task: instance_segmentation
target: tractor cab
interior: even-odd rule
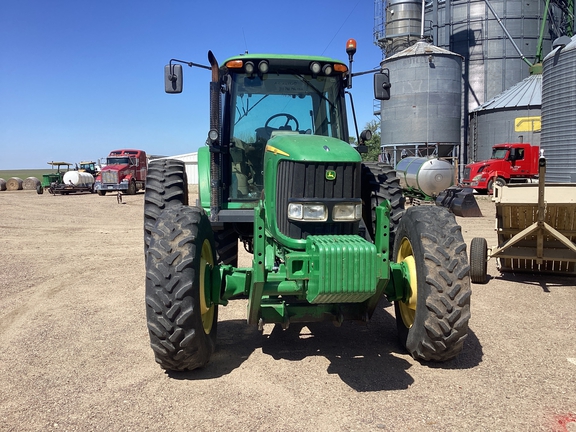
[[[223,180],[228,186],[226,197],[228,201],[254,201],[260,198],[264,183],[263,169],[265,149],[267,145],[273,146],[274,139],[281,136],[287,136],[304,147],[308,141],[299,137],[306,136],[324,136],[346,141],[348,137],[344,97],[346,65],[328,58],[291,57],[289,62],[281,56],[261,55],[245,55],[228,59],[220,70],[226,84],[223,114],[222,141],[226,148],[227,159],[223,171]]]

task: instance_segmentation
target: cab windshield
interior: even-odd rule
[[[234,74],[231,97],[230,128],[230,151],[232,166],[232,186],[230,199],[252,199],[259,196],[263,186],[263,166],[264,148],[268,140],[279,134],[303,134],[328,136],[347,141],[344,128],[342,87],[340,77],[334,76],[330,77],[295,74],[270,74],[260,77],[256,76],[250,77],[244,74]]]
[[[273,132],[324,135],[344,140],[348,139],[343,136],[340,79],[336,77],[317,77],[295,74],[277,75],[269,74],[263,79],[257,76],[250,78],[243,74],[234,75],[232,102],[233,108],[231,137],[247,143],[255,143],[260,140],[268,140]]]
[[[491,159],[501,159],[501,160],[505,159],[506,156],[508,152],[508,149],[506,148],[494,148],[492,152]]]
[[[107,158],[107,165],[115,165],[130,164],[130,158],[128,157],[109,157],[111,158]]]

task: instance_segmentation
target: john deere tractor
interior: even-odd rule
[[[292,323],[369,321],[383,296],[394,304],[399,339],[413,357],[425,361],[445,361],[459,354],[468,331],[470,292],[469,269],[465,244],[454,216],[443,207],[421,206],[404,209],[404,200],[397,176],[389,165],[361,162],[362,139],[357,147],[350,146],[345,98],[352,83],[351,65],[356,48],[353,40],[347,42],[348,64],[326,57],[246,54],[233,57],[219,64],[209,51],[209,66],[172,59],[165,69],[165,88],[168,93],[181,93],[183,80],[182,64],[210,70],[210,127],[206,146],[198,150],[199,198],[194,206],[189,205],[185,164],[175,160],[152,161],[146,181],[144,221],[147,326],[156,361],[166,370],[190,370],[206,365],[216,347],[218,308],[237,298],[247,299],[247,323],[262,330],[267,323],[287,328]],[[375,71],[375,98],[382,100],[389,98],[390,83],[387,71]],[[251,267],[238,267],[239,244],[252,254]]]

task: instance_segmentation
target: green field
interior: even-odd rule
[[[2,178],[6,181],[12,177],[18,177],[24,180],[29,177],[35,177],[42,181],[43,174],[48,174],[56,171],[49,167],[45,169],[32,169],[10,170],[0,170],[0,178]]]

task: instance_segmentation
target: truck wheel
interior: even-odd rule
[[[414,359],[444,361],[454,358],[461,350],[468,331],[468,323],[470,316],[470,288],[469,267],[466,252],[466,245],[463,239],[460,226],[456,223],[454,215],[442,207],[418,206],[407,209],[400,222],[396,235],[393,256],[398,263],[404,263],[408,271],[411,293],[407,302],[395,301],[395,309],[398,333],[401,341]]]
[[[106,195],[106,191],[98,190],[97,193],[100,196],[104,196]]]
[[[135,195],[137,191],[136,186],[136,184],[134,180],[131,180],[129,186],[127,190],[127,194],[130,195]]]
[[[362,163],[362,178],[361,183],[363,206],[363,218],[370,237],[374,240],[375,236],[376,208],[384,199],[388,199],[391,205],[390,224],[390,246],[394,245],[394,237],[399,223],[404,213],[405,205],[405,200],[395,171],[391,166],[380,163]]]
[[[202,209],[195,207],[186,207],[181,204],[162,212],[153,230],[146,263],[146,314],[151,346],[155,354],[156,360],[163,369],[176,371],[191,370],[206,365],[214,351],[216,341],[218,306],[206,298],[210,288],[210,270],[216,263],[214,244],[211,226],[207,216]]]
[[[232,224],[224,224],[224,230],[214,231],[214,236],[216,248],[217,262],[220,263],[230,265],[234,267],[238,267],[238,235]]]
[[[145,186],[144,207],[144,243],[145,255],[150,244],[150,240],[151,232],[161,212],[165,209],[183,204],[188,206],[188,188],[187,179],[184,162],[170,159],[152,161],[149,165]]]
[[[40,184],[39,186],[38,184],[36,188],[37,194],[43,194],[44,190],[44,187]]]
[[[489,180],[487,184],[487,190],[489,194],[493,194],[494,183],[495,184],[498,186],[504,186],[507,184],[505,179],[501,177],[497,177],[495,181],[492,179]]]
[[[483,284],[486,282],[487,274],[487,261],[488,257],[487,248],[487,242],[485,238],[474,237],[471,242],[470,255],[470,278],[473,283]]]

